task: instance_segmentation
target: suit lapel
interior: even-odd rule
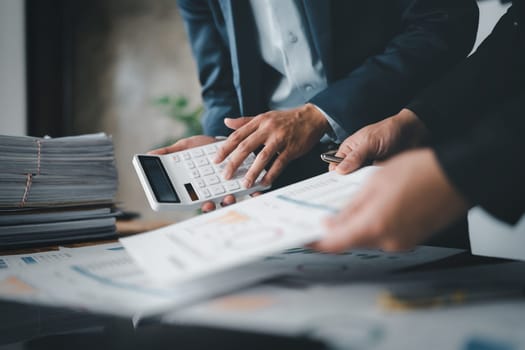
[[[240,109],[243,116],[249,116],[259,114],[266,109],[262,100],[261,85],[262,87],[261,70],[261,59],[259,53],[258,41],[253,14],[249,0],[221,0],[221,7],[224,17],[230,43],[230,53],[232,62],[233,76],[234,82],[240,105]]]
[[[328,0],[303,0],[304,7],[307,21],[309,25],[314,45],[323,64],[328,81],[333,79],[332,46],[332,32],[331,23],[332,1]]]

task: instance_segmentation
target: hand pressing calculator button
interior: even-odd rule
[[[133,164],[151,207],[155,210],[187,210],[199,208],[203,203],[211,200],[216,203],[220,203],[225,196],[230,194],[240,196],[270,188],[270,186],[261,186],[260,181],[266,173],[264,169],[251,188],[247,189],[241,185],[245,175],[256,158],[253,153],[248,156],[233,175],[233,179],[225,180],[222,174],[229,159],[219,164],[215,164],[213,160],[218,149],[224,141],[214,143],[179,152],[163,155],[134,155]]]

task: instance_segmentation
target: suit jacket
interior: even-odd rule
[[[480,205],[497,217],[511,223],[516,222],[525,211],[525,93],[525,5],[523,0],[515,0],[512,7],[500,20],[491,34],[482,44],[476,52],[451,72],[416,98],[408,107],[420,117],[431,131],[435,150],[442,167],[453,185],[469,199],[472,204]]]
[[[350,133],[366,125],[398,112],[423,87],[468,54],[475,39],[478,13],[475,0],[302,0],[315,47],[324,66],[329,86],[310,101],[321,108]],[[252,116],[267,111],[269,98],[263,89],[276,77],[262,60],[257,41],[257,35],[249,0],[178,0],[179,6],[197,64],[205,109],[203,124],[205,133],[211,135],[227,135],[231,132],[223,124],[223,117]]]

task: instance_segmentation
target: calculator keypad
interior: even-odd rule
[[[213,160],[219,146],[216,142],[215,144],[204,146],[174,154],[172,160],[178,163],[182,161],[189,174],[193,188],[197,191],[200,199],[206,199],[212,196],[225,195],[229,193],[237,191],[243,188],[241,182],[255,159],[255,155],[253,153],[248,156],[235,172],[230,180],[224,179],[222,175],[229,158],[219,164],[215,164]],[[257,180],[258,181],[263,177],[264,171]]]

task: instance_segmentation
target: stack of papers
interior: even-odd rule
[[[51,244],[106,237],[115,233],[115,219],[111,212],[111,208],[117,188],[117,174],[115,166],[113,146],[111,138],[104,134],[85,135],[59,138],[40,138],[20,136],[0,136],[0,247],[4,248],[19,247],[38,244]]]

